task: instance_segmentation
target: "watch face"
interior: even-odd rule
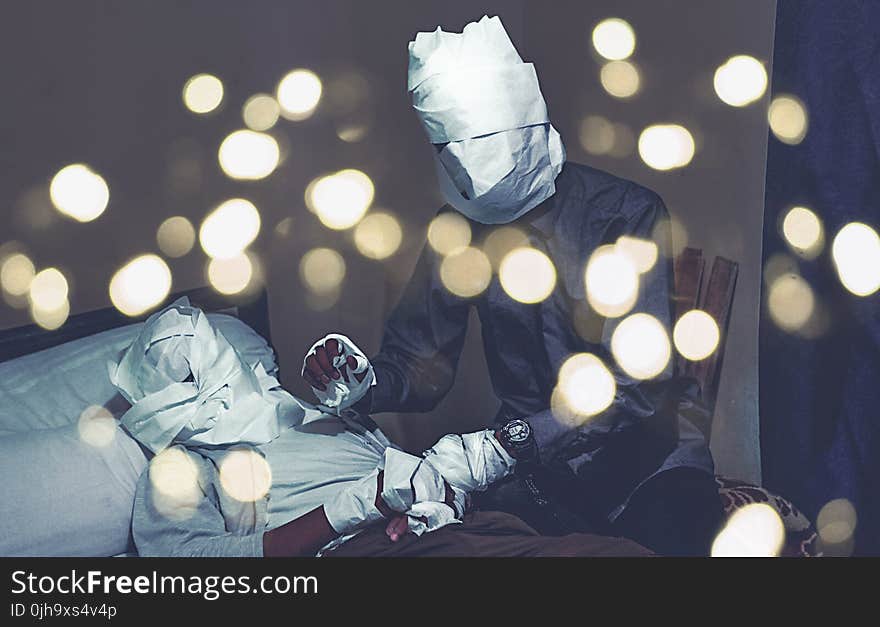
[[[518,444],[527,441],[530,435],[530,426],[524,420],[513,420],[505,425],[504,430],[505,435],[509,442],[513,444]]]

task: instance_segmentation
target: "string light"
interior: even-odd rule
[[[484,291],[490,283],[492,271],[491,265],[486,255],[478,249],[471,247],[457,250],[446,256],[441,263],[440,272],[441,281],[447,290],[462,298],[470,298],[478,295]]]
[[[541,251],[528,247],[522,247],[513,250],[505,256],[500,265],[499,272],[499,279],[503,289],[512,299],[525,304],[533,304],[543,301],[552,293],[556,283],[556,270],[551,260]]]
[[[636,43],[635,33],[631,25],[625,20],[618,18],[608,18],[597,24],[592,33],[592,42],[597,54],[609,60],[622,60],[631,56],[635,49]]]
[[[224,93],[222,81],[214,75],[208,74],[199,74],[190,78],[184,86],[182,95],[185,106],[191,111],[198,114],[206,114],[216,109],[222,101]]]
[[[119,269],[112,277],[109,286],[109,295],[114,306],[122,313],[129,316],[137,316],[160,304],[169,293],[172,283],[171,271],[163,259],[153,254],[146,254],[134,258]]]
[[[714,77],[714,86],[716,93],[721,100],[727,104],[736,107],[743,107],[756,101],[762,97],[766,90],[768,82],[767,73],[762,63],[753,57],[746,55],[737,55],[729,59],[716,70]]]
[[[638,147],[639,153],[645,164],[654,169],[664,171],[684,167],[690,163],[695,153],[695,145],[694,140],[690,132],[682,126],[674,124],[648,126],[639,137]]]
[[[98,174],[84,164],[73,164],[64,167],[54,176],[50,184],[50,197],[53,204],[59,212],[81,222],[89,222],[100,216],[105,210],[109,201],[109,189],[105,180]]]
[[[654,317],[645,313],[637,313],[629,316],[619,323],[611,335],[611,350],[618,364],[627,374],[636,379],[651,379],[661,374],[669,363],[671,352],[670,342],[663,325]]]
[[[321,98],[323,88],[320,78],[312,71],[305,69],[298,69],[290,72],[279,82],[276,92],[276,97],[281,109],[281,115],[290,120],[304,120],[312,115]]]

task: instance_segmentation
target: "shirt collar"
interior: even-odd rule
[[[545,240],[553,237],[558,217],[558,211],[556,211],[556,192],[522,217],[523,223],[528,227],[537,231]]]

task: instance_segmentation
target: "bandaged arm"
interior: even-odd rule
[[[508,476],[513,472],[516,462],[515,458],[504,448],[494,432],[489,429],[464,435],[452,434],[444,436],[432,447],[424,453],[425,460],[434,467],[450,485],[467,493],[484,491],[492,484]]]
[[[342,490],[329,502],[273,530],[258,529],[257,517],[239,516],[223,509],[219,495],[222,487],[216,467],[211,461],[193,452],[187,452],[187,458],[196,466],[198,478],[189,488],[169,497],[161,492],[150,478],[149,469],[142,474],[137,487],[133,512],[132,530],[139,554],[143,556],[187,557],[233,557],[312,556],[336,538],[397,514],[424,517],[424,521],[413,520],[410,525],[424,526],[425,530],[446,524],[462,514],[464,506],[463,495],[456,493],[431,466],[421,459],[394,449],[388,449],[380,467]],[[391,473],[391,481],[385,482],[386,470]],[[438,511],[446,515],[435,521]],[[251,523],[240,519],[251,518]]]
[[[343,490],[329,502],[286,524],[264,534],[264,553],[266,557],[281,556],[314,555],[317,551],[341,535],[357,531],[365,527],[398,514],[407,514],[410,520],[409,529],[417,533],[434,530],[463,516],[464,504],[463,494],[454,488],[426,461],[393,448],[387,448],[383,460],[382,469],[378,468]]]

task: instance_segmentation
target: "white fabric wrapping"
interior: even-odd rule
[[[484,16],[480,21],[466,25],[461,33],[448,33],[438,29],[431,33],[419,33],[409,47],[410,54],[408,88],[412,92],[413,106],[420,118],[432,143],[446,145],[435,158],[441,190],[447,202],[469,218],[482,223],[497,224],[513,221],[555,193],[555,180],[565,160],[565,150],[558,132],[550,125],[547,110],[533,65],[522,62],[499,19]]]
[[[324,504],[324,511],[332,528],[339,534],[347,534],[383,518],[381,512],[376,508],[375,504],[377,489],[377,477],[379,470],[377,468],[346,489],[329,502]]]
[[[466,494],[452,486],[454,497],[454,509],[445,503],[446,493],[444,478],[423,459],[393,448],[388,448],[385,452],[384,463],[383,500],[393,511],[404,512],[408,515],[408,529],[417,536],[435,530],[448,524],[459,522],[464,513]]]
[[[201,310],[190,306],[188,299],[183,298],[150,317],[118,363],[109,366],[111,380],[132,406],[121,418],[120,423],[130,434],[153,452],[159,452],[174,442],[193,447],[239,443],[262,444],[273,440],[281,431],[302,421],[307,411],[258,363],[250,367]]]
[[[408,514],[408,529],[417,535],[457,522],[464,512],[465,493],[453,487],[455,509],[445,504],[446,492],[444,478],[423,459],[393,448],[387,448],[379,467],[324,505],[324,511],[333,529],[341,534],[349,533],[381,519],[382,515],[374,504],[378,487],[377,478],[378,470],[384,470],[382,500],[392,511]]]
[[[449,524],[456,524],[461,522],[459,515],[449,506],[444,503],[429,501],[415,503],[407,513],[408,517],[408,530],[415,535],[420,536],[425,533],[433,531]],[[464,504],[464,494],[456,491],[456,507],[463,512]]]
[[[504,449],[495,437],[491,429],[477,432],[460,435],[454,434],[446,435],[424,453],[425,460],[452,486],[468,493],[485,490],[492,484],[504,478],[513,472],[516,462]]]
[[[443,479],[434,469],[426,465],[423,459],[393,448],[385,450],[384,463],[384,476],[382,498],[389,508],[398,512],[407,512],[417,501],[435,501],[441,503],[445,501],[445,487]]]
[[[343,378],[330,380],[324,391],[314,388],[312,390],[320,402],[321,408],[338,415],[341,411],[348,408],[361,399],[376,381],[374,370],[366,356],[346,335],[331,333],[314,343],[304,357],[302,373],[306,371],[306,359],[315,354],[316,347],[324,345],[329,339],[335,339],[339,345],[340,354],[334,357],[332,364],[334,368],[338,369],[346,365],[346,361],[349,356],[354,356],[357,361],[357,366],[354,370],[348,369],[348,384]],[[367,373],[360,382],[352,375]]]

